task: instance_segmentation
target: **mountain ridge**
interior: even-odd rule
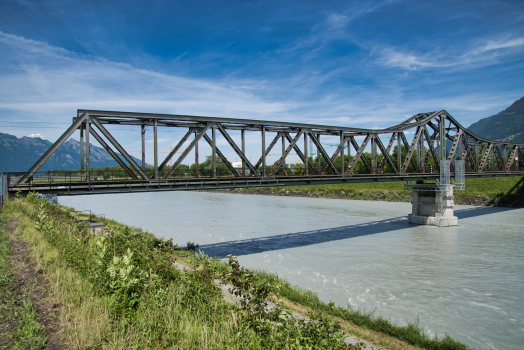
[[[486,118],[483,118],[476,122],[470,125],[467,129],[479,136],[482,137],[493,140],[520,143],[524,143],[524,96],[504,110],[496,114]]]
[[[0,172],[25,172],[50,148],[53,143],[42,138],[25,136],[21,138],[17,138],[16,136],[0,132]],[[56,170],[76,170],[80,169],[80,142],[74,139],[68,139],[42,167],[39,171]],[[113,166],[118,164],[103,148],[95,146],[90,143],[90,162],[91,168],[96,168],[106,166]],[[141,160],[132,157],[135,162],[141,165]],[[129,162],[123,160],[126,164]],[[124,158],[119,154],[120,158]]]

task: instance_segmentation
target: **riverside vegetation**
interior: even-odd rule
[[[404,182],[371,182],[369,183],[359,183],[324,185],[274,187],[252,188],[225,190],[216,190],[220,192],[228,192],[267,195],[335,198],[361,200],[373,200],[397,202],[411,202],[412,196],[412,191],[404,191]],[[504,178],[490,178],[466,179],[465,191],[454,191],[455,204],[490,206],[501,206],[524,207],[524,177],[508,177]]]
[[[11,324],[7,329],[0,331],[0,339],[7,331],[8,343],[15,348],[43,349],[48,343],[48,335],[32,305],[32,297],[25,294],[13,302],[13,293],[8,292],[13,283],[10,241],[17,239],[27,242],[30,254],[37,264],[36,270],[46,278],[50,297],[59,307],[60,337],[64,347],[79,349],[157,349],[161,348],[186,349],[360,349],[362,344],[348,345],[343,342],[348,330],[359,335],[372,335],[374,343],[393,349],[468,349],[465,345],[446,336],[440,339],[427,336],[416,322],[400,327],[373,313],[338,306],[321,301],[314,291],[292,286],[274,274],[242,268],[234,256],[230,256],[227,263],[180,248],[170,240],[163,240],[146,231],[129,227],[108,219],[104,234],[91,232],[84,223],[74,218],[79,215],[68,208],[49,203],[31,194],[26,198],[10,199],[3,207],[0,216],[0,325]],[[227,303],[222,296],[220,288],[213,282],[217,279],[232,284],[241,301],[236,304]],[[308,311],[308,319],[292,317],[288,305]],[[173,267],[173,261],[177,259],[193,266],[192,271],[181,271]],[[271,310],[265,306],[270,298],[277,303]],[[7,226],[16,226],[16,230],[6,230]],[[193,243],[187,247],[197,248]]]

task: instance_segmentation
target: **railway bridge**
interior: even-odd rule
[[[60,195],[77,195],[138,192],[325,184],[384,181],[406,181],[406,188],[414,191],[412,222],[448,225],[438,217],[452,217],[453,191],[463,187],[465,177],[491,177],[524,176],[524,144],[485,139],[476,135],[465,128],[445,110],[416,114],[396,125],[383,129],[369,129],[244,119],[90,110],[78,110],[72,124],[27,172],[2,174],[1,197],[18,192],[25,194],[31,191]],[[80,146],[80,170],[67,172],[39,171],[42,167],[71,136],[79,132]],[[115,125],[125,127],[138,126],[142,147],[142,163],[138,164],[110,130]],[[90,168],[90,146],[93,137],[122,168],[118,172],[101,171]],[[159,159],[159,130],[177,130],[177,143],[163,160]],[[153,165],[145,166],[146,132],[152,128],[153,150]],[[211,150],[207,169],[200,169],[199,147],[203,145]],[[298,157],[302,164],[292,171],[286,167],[286,159],[291,155]],[[274,163],[268,161],[280,141],[282,145],[280,156]],[[226,154],[233,154],[241,160],[241,166],[236,168]],[[328,152],[326,144],[320,140],[329,140],[336,145],[334,152]],[[193,168],[183,166],[189,156],[194,157]]]

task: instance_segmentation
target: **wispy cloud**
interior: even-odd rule
[[[524,37],[510,39],[488,40],[486,44],[481,44],[477,43],[465,51],[456,47],[444,49],[439,48],[427,53],[417,53],[413,51],[397,49],[392,47],[376,48],[372,51],[379,56],[378,62],[387,67],[396,67],[411,70],[430,68],[449,68],[463,66],[480,67],[497,63],[500,58],[511,55],[520,54],[524,49]]]

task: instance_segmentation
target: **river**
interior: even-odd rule
[[[237,255],[241,265],[273,271],[294,285],[316,290],[322,300],[372,311],[401,325],[417,319],[428,335],[442,337],[446,333],[476,349],[523,349],[524,342],[524,209],[464,206],[455,206],[455,212],[459,219],[459,227],[441,228],[408,224],[406,217],[412,204],[386,202],[294,197],[279,197],[221,193],[191,192],[164,192],[157,193],[123,194],[59,197],[59,203],[81,210],[90,210],[131,226],[141,227],[165,238],[172,238],[182,246],[188,241],[198,243],[203,251],[212,256]]]

